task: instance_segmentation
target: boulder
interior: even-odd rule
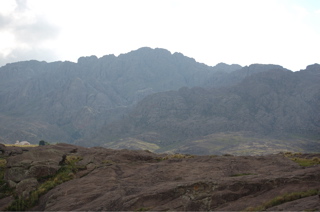
[[[17,184],[16,189],[16,194],[17,192],[18,196],[23,196],[21,197],[25,198],[29,197],[30,192],[34,190],[35,190],[39,183],[38,182],[36,178],[31,178],[23,180]]]
[[[11,180],[7,180],[7,183],[10,188],[16,188],[17,183],[16,183]]]
[[[8,207],[14,200],[15,199],[11,196],[7,197],[6,197],[2,199],[0,199],[0,211],[4,211],[6,207]]]
[[[17,183],[23,180],[24,179],[26,179],[26,174],[27,170],[22,167],[13,167],[6,170],[4,178],[6,181],[10,180],[16,183]]]
[[[37,179],[54,175],[59,169],[59,166],[50,166],[42,165],[39,165],[35,166],[31,166],[29,170],[26,173],[26,177],[37,178]]]

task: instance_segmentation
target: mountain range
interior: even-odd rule
[[[146,47],[118,56],[108,55],[99,58],[92,56],[79,58],[77,63],[62,61],[50,63],[35,61],[26,61],[8,64],[0,68],[0,142],[12,143],[16,140],[25,140],[35,143],[42,139],[52,143],[61,142],[87,146],[104,146],[110,148],[146,149],[157,152],[174,151],[196,154],[226,153],[241,154],[256,154],[283,150],[302,151],[320,151],[320,145],[320,64],[309,65],[305,70],[293,72],[278,65],[255,64],[243,67],[235,64],[231,65],[220,63],[213,67],[200,63],[179,53],[172,54],[164,49],[153,49]]]

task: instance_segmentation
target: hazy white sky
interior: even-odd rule
[[[100,57],[104,55],[126,53],[141,47],[164,48],[172,52],[179,52],[200,62],[213,66],[220,62],[231,64],[249,65],[253,63],[278,64],[294,71],[304,69],[308,64],[320,63],[320,0],[0,0],[0,66],[10,62],[32,59],[50,61],[62,60],[77,61],[78,57],[94,55]]]

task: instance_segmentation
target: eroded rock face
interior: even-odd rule
[[[62,160],[64,155],[73,151],[75,147],[71,145],[63,144],[58,144],[51,146],[40,146],[36,148],[5,147],[4,151],[5,155],[7,156],[7,169],[5,173],[4,179],[18,184],[23,181],[29,179],[40,179],[46,177],[52,176],[58,171],[60,167],[60,163]]]
[[[60,167],[71,158],[76,158],[76,163],[79,168],[75,174],[74,179],[63,183],[55,187],[40,198],[38,205],[30,209],[34,211],[133,211],[141,210],[164,211],[234,211],[244,210],[249,207],[256,207],[284,193],[307,191],[311,189],[320,189],[320,165],[315,165],[307,168],[301,167],[296,163],[281,154],[261,156],[202,156],[154,154],[148,151],[114,150],[102,148],[86,148],[69,145],[59,144],[34,148],[21,154],[8,157],[8,164],[6,179],[12,181],[19,195],[27,196],[29,192],[42,183],[38,178],[48,174],[54,175],[55,169],[50,169],[54,166]],[[284,210],[301,210],[308,209],[319,210],[320,206],[317,198],[309,198],[304,208],[303,202],[301,199],[296,209],[294,204],[284,204],[278,208]],[[14,177],[12,171],[17,169],[20,177]],[[320,155],[312,155],[312,157],[319,157]]]

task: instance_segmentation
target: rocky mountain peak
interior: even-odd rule
[[[93,55],[92,56],[82,57],[79,58],[77,63],[80,65],[89,64],[97,63],[98,58],[96,57],[98,56]]]
[[[314,63],[316,64],[310,65],[308,65],[305,70],[307,71],[318,72],[320,71],[320,64]]]
[[[218,70],[223,70],[225,72],[230,73],[234,71],[239,70],[243,67],[237,64],[227,65],[229,64],[224,63],[220,62],[222,63],[219,63],[215,66],[213,67]]]

